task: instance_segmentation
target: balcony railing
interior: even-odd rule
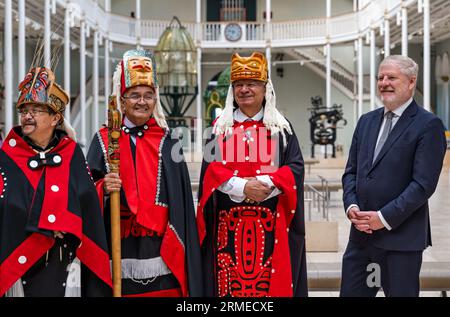
[[[353,40],[373,27],[381,26],[383,19],[386,15],[392,17],[398,11],[402,4],[407,5],[417,2],[417,0],[385,0],[371,1],[363,0],[359,11],[332,17],[330,19],[324,18],[307,19],[294,21],[276,22],[267,23],[263,22],[239,22],[243,33],[240,39],[235,42],[230,42],[225,39],[224,30],[227,22],[204,22],[197,24],[193,22],[182,22],[200,46],[209,47],[243,47],[250,45],[265,47],[267,39],[271,41],[272,46],[284,47],[288,46],[321,45],[330,41],[335,43]],[[93,0],[79,0],[70,4],[80,8],[74,13],[79,19],[84,18],[89,26],[98,28],[102,33],[107,34],[112,41],[134,44],[154,45],[171,21],[145,20],[139,20],[129,17],[107,13]],[[55,0],[62,6],[66,5],[66,0]]]
[[[265,23],[239,22],[242,32],[242,36],[239,41],[241,42],[246,41],[261,41],[265,40],[265,31],[266,27]],[[227,22],[213,22],[209,23],[202,23],[202,36],[201,40],[209,42],[215,41],[226,41],[225,37],[224,32]]]

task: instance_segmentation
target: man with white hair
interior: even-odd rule
[[[381,286],[386,296],[418,296],[420,289],[419,279],[423,250],[431,245],[431,238],[428,200],[436,189],[446,149],[446,143],[443,124],[439,118],[417,105],[413,97],[417,80],[418,66],[411,58],[398,55],[393,55],[384,59],[379,66],[378,79],[378,92],[384,106],[361,116],[355,130],[345,172],[342,178],[344,194],[343,199],[347,216],[352,223],[349,240],[343,259],[341,290],[341,296],[375,296]]]
[[[205,147],[200,183],[197,219],[202,247],[203,269],[206,295],[226,297],[307,296],[303,195],[304,165],[298,141],[289,122],[277,111],[275,95],[268,73],[267,61],[263,53],[255,52],[249,57],[242,57],[234,53],[231,64],[231,81],[224,111],[214,123],[213,136]]]

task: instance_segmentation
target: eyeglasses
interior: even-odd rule
[[[243,87],[245,86],[249,89],[255,89],[256,87],[260,87],[264,85],[264,83],[256,82],[250,82],[248,83],[237,83],[233,84],[233,87],[238,90],[245,88]]]
[[[127,99],[134,103],[136,103],[140,101],[142,99],[147,103],[151,101],[156,99],[156,96],[154,95],[149,94],[147,95],[142,95],[144,96],[137,94],[131,94],[128,96],[123,96],[124,99]]]
[[[43,113],[47,113],[49,114],[50,112],[45,110],[33,108],[34,109],[20,109],[18,110],[18,114],[23,117],[24,117],[28,114],[29,114],[33,117],[41,115]]]

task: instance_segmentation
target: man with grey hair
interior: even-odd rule
[[[375,296],[381,286],[386,296],[418,296],[420,289],[419,279],[423,250],[431,245],[431,239],[428,200],[435,190],[439,178],[446,149],[446,143],[443,124],[439,118],[417,105],[413,97],[417,79],[418,66],[411,58],[397,55],[384,58],[379,67],[378,78],[378,92],[384,106],[361,116],[354,133],[347,164],[342,180],[344,193],[343,198],[346,215],[352,223],[348,245],[343,256],[341,296]]]

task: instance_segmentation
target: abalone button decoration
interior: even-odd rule
[[[38,167],[38,162],[35,160],[31,160],[29,164],[32,169],[34,169]]]
[[[53,162],[57,164],[61,162],[62,160],[61,156],[59,155],[55,155],[53,158]]]
[[[48,217],[48,220],[50,223],[54,223],[56,220],[56,216],[52,214],[51,213]]]

